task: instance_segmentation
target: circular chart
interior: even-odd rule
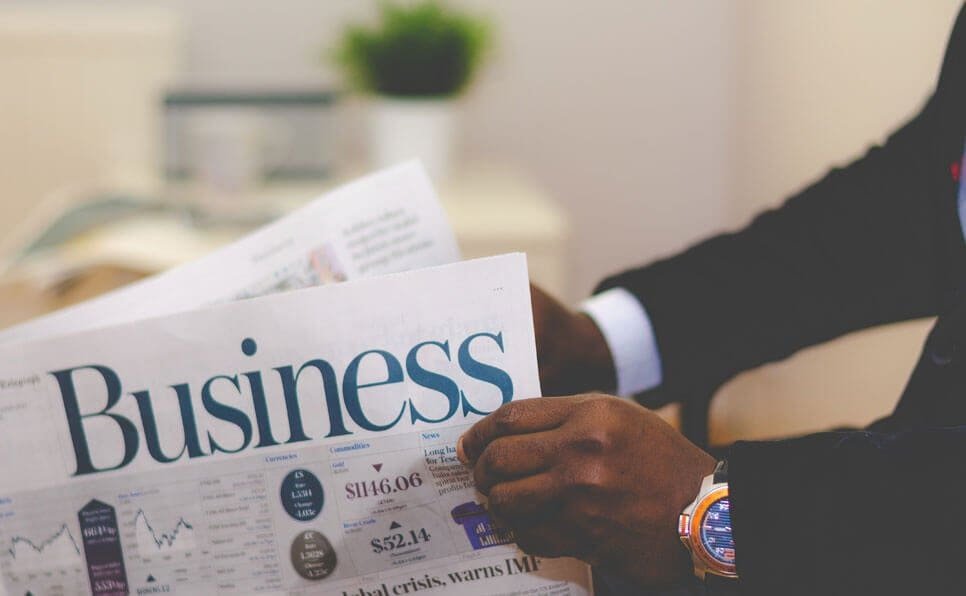
[[[316,518],[321,512],[324,502],[324,494],[322,486],[318,478],[308,470],[302,469],[296,469],[286,475],[281,484],[281,500],[283,508],[290,517],[299,521],[309,521]]]

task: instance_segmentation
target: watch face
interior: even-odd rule
[[[701,520],[699,534],[700,541],[708,555],[718,562],[731,566],[735,564],[735,545],[733,540],[729,497],[725,496],[711,503],[705,511]]]

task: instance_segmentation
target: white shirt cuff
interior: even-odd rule
[[[581,310],[592,318],[601,331],[613,357],[616,373],[618,394],[627,397],[658,386],[662,381],[661,361],[651,321],[642,303],[626,289],[617,287],[591,297],[581,304]]]

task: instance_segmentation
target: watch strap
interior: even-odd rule
[[[713,483],[716,484],[728,482],[728,461],[725,459],[718,461],[713,473]]]

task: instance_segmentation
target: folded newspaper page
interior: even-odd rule
[[[0,576],[8,594],[158,594],[269,593],[355,596],[433,594],[591,594],[589,567],[575,560],[532,557],[515,548],[511,531],[490,516],[468,470],[455,459],[455,440],[469,425],[504,402],[540,395],[525,257],[508,255],[234,302],[0,348]]]
[[[204,305],[352,279],[360,278],[459,261],[458,247],[424,169],[415,161],[367,176],[327,194],[308,205],[209,256],[103,296],[0,332],[0,343],[23,341],[192,309]]]

